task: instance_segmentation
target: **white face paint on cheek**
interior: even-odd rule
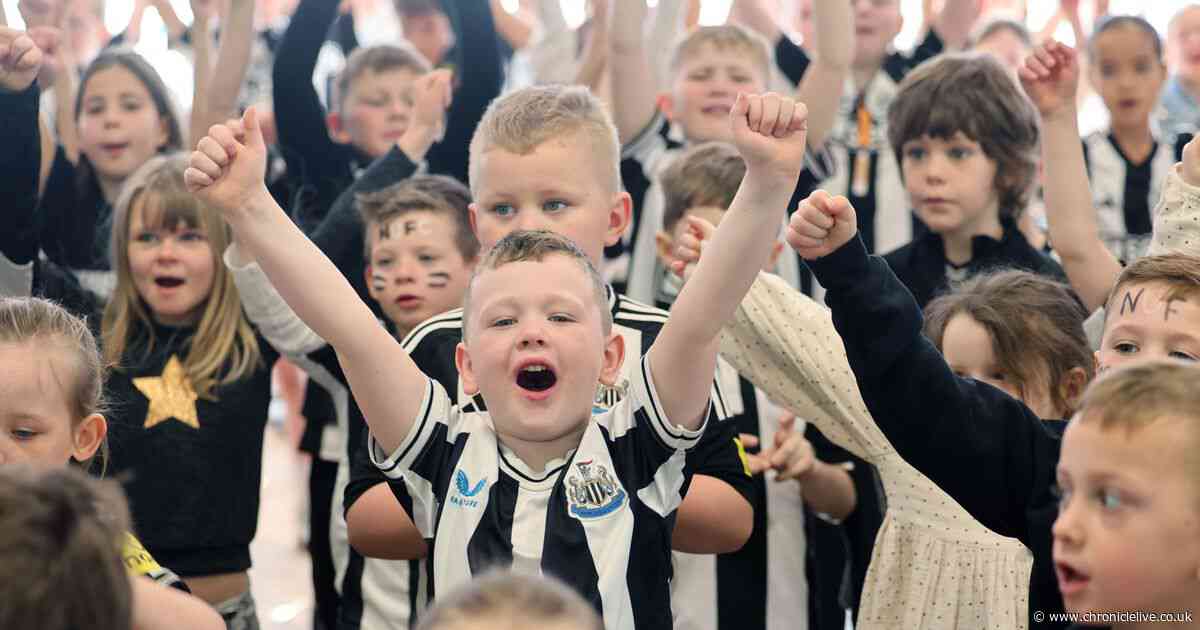
[[[428,284],[429,288],[445,288],[450,282],[451,276],[448,272],[442,271],[430,271],[428,278]]]

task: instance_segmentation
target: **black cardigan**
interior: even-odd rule
[[[809,264],[820,283],[828,289],[826,300],[863,398],[873,418],[900,455],[962,505],[975,518],[994,532],[1021,540],[1033,553],[1029,606],[1032,628],[1063,627],[1067,624],[1032,623],[1032,612],[1063,612],[1064,606],[1053,568],[1051,527],[1057,516],[1057,500],[1053,493],[1063,422],[1041,420],[1019,401],[990,385],[955,376],[933,344],[922,335],[922,314],[916,302],[881,257],[869,256],[862,241],[857,237],[838,250]]]
[[[922,309],[934,298],[947,290],[948,284],[946,273],[947,262],[941,235],[927,231],[908,244],[882,256],[900,281],[907,287]],[[972,238],[972,259],[966,264],[967,274],[971,275],[999,268],[1017,268],[1052,277],[1063,282],[1067,280],[1062,268],[1053,260],[1030,245],[1012,219],[1001,219],[1003,230],[1001,240],[982,235]]]

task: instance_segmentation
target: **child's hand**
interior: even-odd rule
[[[807,107],[802,103],[775,93],[770,92],[760,95],[739,94],[730,114],[733,142],[746,163],[748,174],[752,172],[765,172],[788,181],[793,185],[802,168],[806,149],[807,123]]]
[[[447,69],[439,69],[430,72],[418,78],[414,84],[414,95],[413,126],[421,126],[438,131],[444,123],[445,113],[451,103],[453,88],[453,73]]]
[[[711,239],[717,228],[709,222],[702,218],[691,215],[685,215],[682,220],[687,222],[685,230],[676,243],[675,259],[670,270],[684,280],[688,279],[698,263],[704,247]]]
[[[1200,186],[1200,141],[1197,136],[1194,136],[1185,146],[1182,153],[1182,159],[1180,171],[1181,178],[1188,184],[1194,186]]]
[[[22,92],[32,84],[42,67],[44,58],[43,52],[25,32],[5,27],[0,27],[0,91],[11,92]]]
[[[817,190],[799,204],[789,223],[786,239],[790,246],[806,260],[812,260],[832,253],[850,241],[857,233],[856,212],[845,196],[833,197],[823,190]]]
[[[1049,117],[1059,114],[1075,116],[1074,106],[1079,78],[1079,68],[1075,50],[1056,41],[1050,41],[1036,48],[1017,71],[1024,90],[1043,118]]]
[[[781,481],[792,479],[800,480],[814,468],[816,461],[815,454],[811,444],[800,432],[795,431],[796,416],[788,412],[780,419],[780,426],[774,437],[775,444],[769,453],[759,453],[769,457],[769,466],[778,472],[774,480]]]
[[[211,127],[208,135],[200,139],[185,172],[185,181],[189,190],[201,200],[225,212],[252,209],[264,195],[270,196],[265,187],[265,172],[267,151],[254,107],[249,107],[241,121],[235,120]]]

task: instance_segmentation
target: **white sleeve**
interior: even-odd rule
[[[223,261],[232,274],[246,315],[268,342],[283,355],[291,357],[304,356],[327,345],[326,341],[309,328],[291,308],[273,286],[256,262],[240,267],[230,264],[237,245],[233,244],[224,252]]]
[[[660,442],[672,450],[687,450],[696,445],[702,436],[713,411],[711,397],[706,407],[704,420],[696,430],[689,430],[667,417],[657,393],[650,368],[648,353],[641,358],[637,377],[631,379],[630,394],[633,401],[645,409],[650,426]]]
[[[0,253],[0,296],[9,297],[27,297],[32,294],[33,272],[34,260],[22,265],[17,265]]]
[[[1193,255],[1200,255],[1200,188],[1186,183],[1179,174],[1179,168],[1178,164],[1170,170],[1163,188],[1163,193],[1154,211],[1153,234],[1147,255],[1159,255],[1178,252]]]

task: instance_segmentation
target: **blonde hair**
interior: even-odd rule
[[[37,342],[40,351],[47,347],[56,347],[67,358],[71,377],[64,385],[72,418],[71,429],[75,430],[83,419],[94,414],[102,414],[105,410],[104,389],[105,369],[95,337],[86,322],[55,303],[44,299],[43,298],[0,298],[0,343],[22,344]],[[101,446],[101,474],[107,458],[107,439]]]
[[[426,58],[408,44],[403,45],[379,45],[360,47],[353,51],[346,61],[343,69],[338,74],[334,83],[333,95],[329,100],[334,111],[343,112],[346,98],[350,95],[354,82],[367,73],[379,74],[391,71],[408,70],[417,75],[427,74],[432,68]]]
[[[547,256],[555,254],[566,256],[578,264],[587,274],[591,283],[595,301],[601,315],[602,330],[605,335],[610,334],[612,326],[612,313],[608,306],[606,284],[589,257],[569,239],[559,234],[546,230],[518,230],[507,235],[488,251],[476,267],[464,295],[463,306],[463,339],[467,339],[471,313],[470,306],[473,289],[478,277],[488,270],[494,270],[511,263],[526,261],[542,262]]]
[[[434,607],[422,617],[417,630],[453,630],[484,627],[494,630],[513,630],[537,627],[571,628],[581,630],[604,630],[601,619],[594,609],[579,595],[557,580],[548,577],[525,575],[508,572],[497,572],[484,575],[439,598]]]
[[[670,56],[669,68],[673,77],[677,73],[684,63],[697,54],[707,45],[722,51],[736,51],[749,56],[764,81],[768,81],[770,76],[770,68],[773,62],[773,54],[771,46],[763,36],[740,25],[732,23],[719,25],[698,27],[685,34],[675,45]]]
[[[39,469],[23,466],[0,467],[0,602],[0,628],[38,628],[42,630],[71,630],[84,627],[99,630],[124,630],[131,625],[133,595],[121,552],[130,521],[125,500],[116,483],[98,481],[70,468]]]
[[[104,312],[102,323],[102,338],[106,362],[118,367],[135,340],[145,336],[148,342],[144,350],[148,355],[153,349],[153,319],[133,282],[128,253],[130,223],[134,208],[140,208],[146,225],[172,228],[180,223],[200,229],[205,233],[212,251],[214,270],[213,285],[182,366],[199,396],[213,400],[215,388],[247,378],[261,364],[261,355],[255,332],[243,313],[240,298],[231,276],[220,257],[231,241],[231,233],[216,210],[207,207],[187,191],[183,178],[188,159],[183,153],[152,158],[126,182],[114,209],[111,245],[112,266],[117,276],[116,288]]]
[[[1142,362],[1112,370],[1098,377],[1086,391],[1082,398],[1074,422],[1097,422],[1103,430],[1120,428],[1131,434],[1167,420],[1183,421],[1189,425],[1192,448],[1186,449],[1185,464],[1193,473],[1193,478],[1200,479],[1200,386],[1200,365],[1180,360],[1169,359]]]
[[[605,185],[614,193],[620,190],[620,148],[616,129],[606,108],[586,87],[563,85],[538,85],[517,90],[492,101],[480,122],[470,144],[470,181],[473,195],[479,195],[478,163],[482,153],[497,148],[519,155],[527,155],[548,141],[583,133],[591,145],[579,145],[579,155],[591,155]]]

